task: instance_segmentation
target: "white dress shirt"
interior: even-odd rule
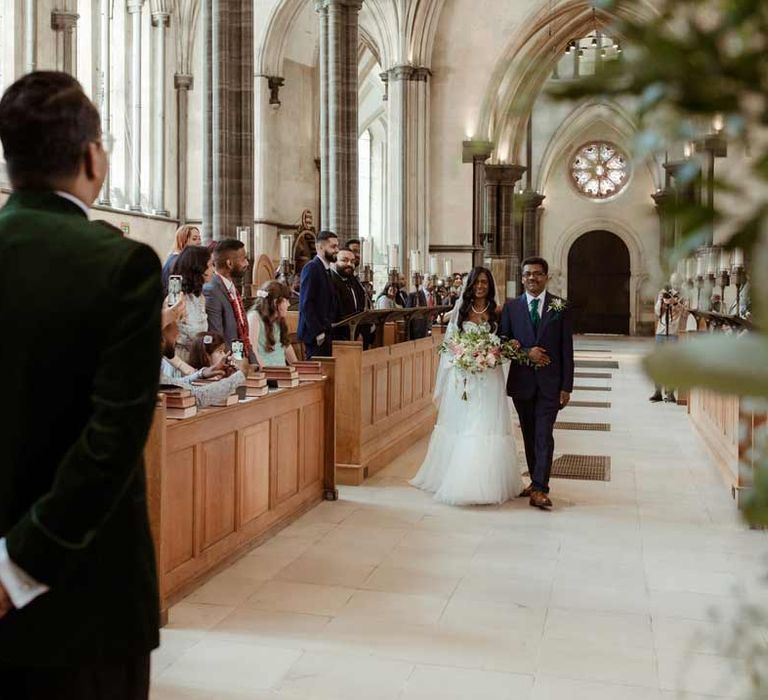
[[[89,214],[89,207],[77,197],[67,192],[61,191],[54,191],[54,194],[73,203],[79,207],[84,213],[87,217]]]

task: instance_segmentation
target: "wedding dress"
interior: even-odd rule
[[[451,365],[447,356],[442,354],[435,391],[435,400],[438,406],[438,417],[424,462],[416,475],[409,483],[434,495],[435,500],[451,505],[498,504],[516,497],[523,488],[522,478],[512,431],[504,371],[501,365],[479,374],[465,376]],[[458,332],[455,315],[448,327],[446,338]],[[465,321],[464,330],[478,329],[478,325]]]

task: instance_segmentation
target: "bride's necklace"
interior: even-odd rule
[[[471,307],[472,311],[478,316],[483,316],[487,311],[489,307],[489,303],[487,303],[485,307],[480,311],[478,311],[472,303]]]

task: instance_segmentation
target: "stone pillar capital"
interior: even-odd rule
[[[174,73],[174,88],[177,90],[192,90],[194,86],[194,78],[191,74]]]
[[[143,7],[145,0],[127,0],[127,9],[128,13],[133,14],[142,12]]]
[[[495,184],[512,186],[520,180],[527,169],[526,167],[518,164],[484,164],[484,170],[486,182],[491,182]]]
[[[462,162],[475,164],[484,163],[491,155],[495,146],[492,142],[479,140],[467,140],[462,143]]]
[[[534,210],[540,207],[546,196],[532,190],[526,190],[521,194],[523,207],[527,210]]]
[[[387,80],[396,81],[400,80],[405,81],[410,81],[427,82],[431,74],[431,70],[425,67],[415,66],[411,64],[404,64],[391,67],[384,75],[387,75]]]
[[[158,11],[160,12],[152,11],[151,18],[151,22],[153,27],[169,27],[171,14],[168,12]]]
[[[77,13],[58,11],[54,10],[51,14],[51,28],[56,31],[61,31],[72,30],[76,27],[79,16]]]
[[[315,7],[316,11],[326,10],[332,8],[346,8],[358,12],[362,9],[363,0],[317,0]]]
[[[673,190],[669,189],[663,189],[665,190],[660,190],[652,194],[651,197],[654,201],[657,207],[661,209],[670,205],[675,199],[675,194]]]

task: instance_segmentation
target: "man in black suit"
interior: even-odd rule
[[[355,274],[355,253],[348,247],[344,247],[337,253],[337,260],[332,266],[332,279],[337,298],[337,314],[335,322],[339,322],[356,314],[361,313],[367,309],[367,295],[365,290]],[[355,339],[362,339],[363,345],[366,350],[370,347],[372,338],[371,327],[366,324],[357,328]],[[333,340],[350,341],[350,327],[338,327],[333,330]]]
[[[32,72],[11,85],[0,101],[0,135],[14,192],[0,213],[0,250],[6,294],[0,295],[0,319],[24,340],[24,350],[0,345],[0,362],[14,370],[4,377],[5,403],[11,407],[0,424],[0,600],[0,697],[10,700],[145,700],[149,690],[149,652],[158,645],[158,592],[153,545],[148,521],[142,453],[156,404],[160,352],[160,262],[152,249],[88,220],[88,210],[101,189],[108,167],[98,112],[75,79],[66,73]],[[65,288],[67,301],[51,311],[51,299]],[[57,371],[46,372],[54,357]]]
[[[421,285],[421,278],[417,277],[417,285],[414,290],[408,294],[406,302],[406,308],[421,308],[429,306],[427,296]],[[410,321],[409,326],[409,331],[410,339],[414,340],[427,337],[429,330],[429,322],[424,318],[418,318]]]
[[[530,358],[532,365],[528,366],[512,363],[509,370],[507,390],[515,405],[520,421],[531,484],[520,496],[529,497],[531,506],[545,509],[553,506],[549,496],[549,482],[554,450],[553,430],[559,411],[568,405],[573,388],[574,370],[573,332],[567,301],[547,292],[549,267],[547,261],[539,257],[531,257],[522,262],[522,275],[525,292],[519,297],[508,302],[503,308],[500,326],[500,335],[505,338],[518,341]]]
[[[306,360],[317,356],[332,357],[332,326],[337,316],[337,300],[331,277],[331,264],[336,261],[339,244],[337,235],[329,231],[321,231],[316,238],[317,254],[301,271],[301,280],[297,337],[304,343]]]

